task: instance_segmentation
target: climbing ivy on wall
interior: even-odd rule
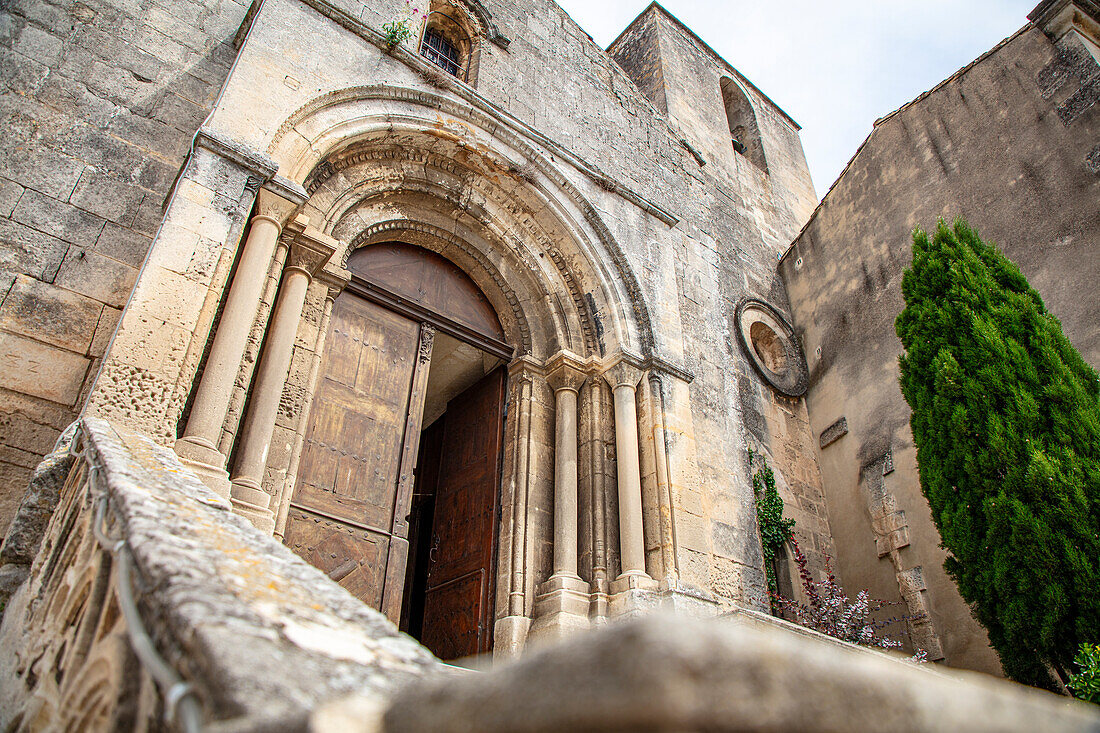
[[[1057,690],[1067,682],[1079,644],[1095,640],[1100,626],[1100,380],[1065,337],[1059,323],[1019,271],[997,248],[984,242],[962,219],[950,227],[941,221],[932,237],[917,229],[913,235],[913,262],[904,275],[902,289],[906,304],[895,325],[906,351],[900,359],[901,389],[912,410],[911,425],[917,448],[921,486],[949,557],[944,566],[987,630],[1008,677]]]
[[[791,537],[795,520],[783,518],[784,504],[776,489],[774,474],[763,455],[758,455],[761,467],[754,472],[752,479],[757,512],[758,525],[763,551],[765,570],[771,595],[777,594],[778,588],[774,568],[774,561],[781,551],[784,545]],[[749,462],[752,467],[756,455],[750,448],[749,453]]]

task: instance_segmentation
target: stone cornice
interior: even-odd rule
[[[279,165],[270,157],[222,134],[208,128],[200,128],[195,137],[195,148],[202,148],[230,161],[255,174],[267,181],[274,177]]]
[[[1100,3],[1096,0],[1043,0],[1027,16],[1030,21],[1054,41],[1058,40],[1070,30],[1074,29],[1089,37],[1095,42],[1100,42]]]

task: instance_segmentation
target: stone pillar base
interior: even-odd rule
[[[494,627],[494,646],[493,653],[494,659],[504,660],[518,658],[526,640],[531,623],[531,619],[525,616],[507,616],[496,620]]]
[[[231,486],[229,474],[224,467],[226,460],[216,447],[206,444],[192,437],[178,439],[172,448],[184,465],[193,471],[206,486],[223,498],[229,499],[231,493]]]
[[[715,617],[719,614],[718,601],[706,591],[687,585],[676,584],[668,586],[663,584],[657,595],[660,607],[663,611],[703,618]]]
[[[599,626],[606,622],[609,612],[609,596],[606,592],[596,591],[591,594],[589,618],[590,617],[594,625]]]
[[[535,601],[534,618],[528,638],[534,643],[560,640],[591,627],[588,616],[590,604],[589,585],[577,576],[555,575],[541,585]]]
[[[612,582],[610,586],[611,594],[609,598],[609,617],[618,618],[638,616],[651,612],[658,607],[658,583],[647,575],[643,573],[630,573],[621,575]]]
[[[247,478],[238,478],[232,484],[232,494],[230,498],[234,512],[246,518],[261,531],[268,535],[273,535],[275,526],[276,517],[269,507],[270,497],[259,485]]]
[[[235,498],[231,498],[234,513],[247,518],[258,529],[268,535],[273,535],[275,526],[275,516],[269,509],[259,507],[240,501]]]

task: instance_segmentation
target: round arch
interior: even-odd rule
[[[430,92],[383,85],[334,91],[302,107],[280,127],[268,149],[287,176],[305,186],[310,195],[307,212],[320,228],[347,243],[366,243],[365,231],[380,224],[422,234],[431,229],[435,245],[454,247],[462,240],[470,263],[480,263],[471,274],[499,309],[506,302],[523,308],[530,335],[523,352],[544,358],[561,349],[599,358],[617,350],[647,356],[652,352],[652,330],[640,287],[624,255],[593,207],[555,167],[519,136],[484,113]],[[553,324],[545,334],[532,327],[536,321]]]

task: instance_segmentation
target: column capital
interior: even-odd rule
[[[529,355],[523,355],[513,360],[508,366],[509,379],[514,380],[520,380],[533,381],[535,377],[545,377],[545,370],[543,365],[539,363],[537,359]]]
[[[560,351],[548,360],[545,367],[547,381],[555,391],[567,389],[577,392],[588,376],[586,365],[576,355],[566,351]]]
[[[614,356],[602,373],[604,378],[613,389],[620,386],[636,387],[642,376],[643,370],[637,360],[628,355],[620,353]]]
[[[342,247],[341,243],[308,224],[308,218],[297,214],[284,228],[288,240],[289,250],[286,267],[299,269],[307,273],[312,277],[318,274],[336,251]]]
[[[262,217],[270,220],[278,226],[283,227],[300,205],[265,187],[260,188],[257,194],[257,204],[255,217]]]
[[[352,276],[350,271],[339,267],[334,261],[330,260],[321,270],[316,277],[318,281],[328,286],[327,298],[333,299],[341,293],[350,282]]]

